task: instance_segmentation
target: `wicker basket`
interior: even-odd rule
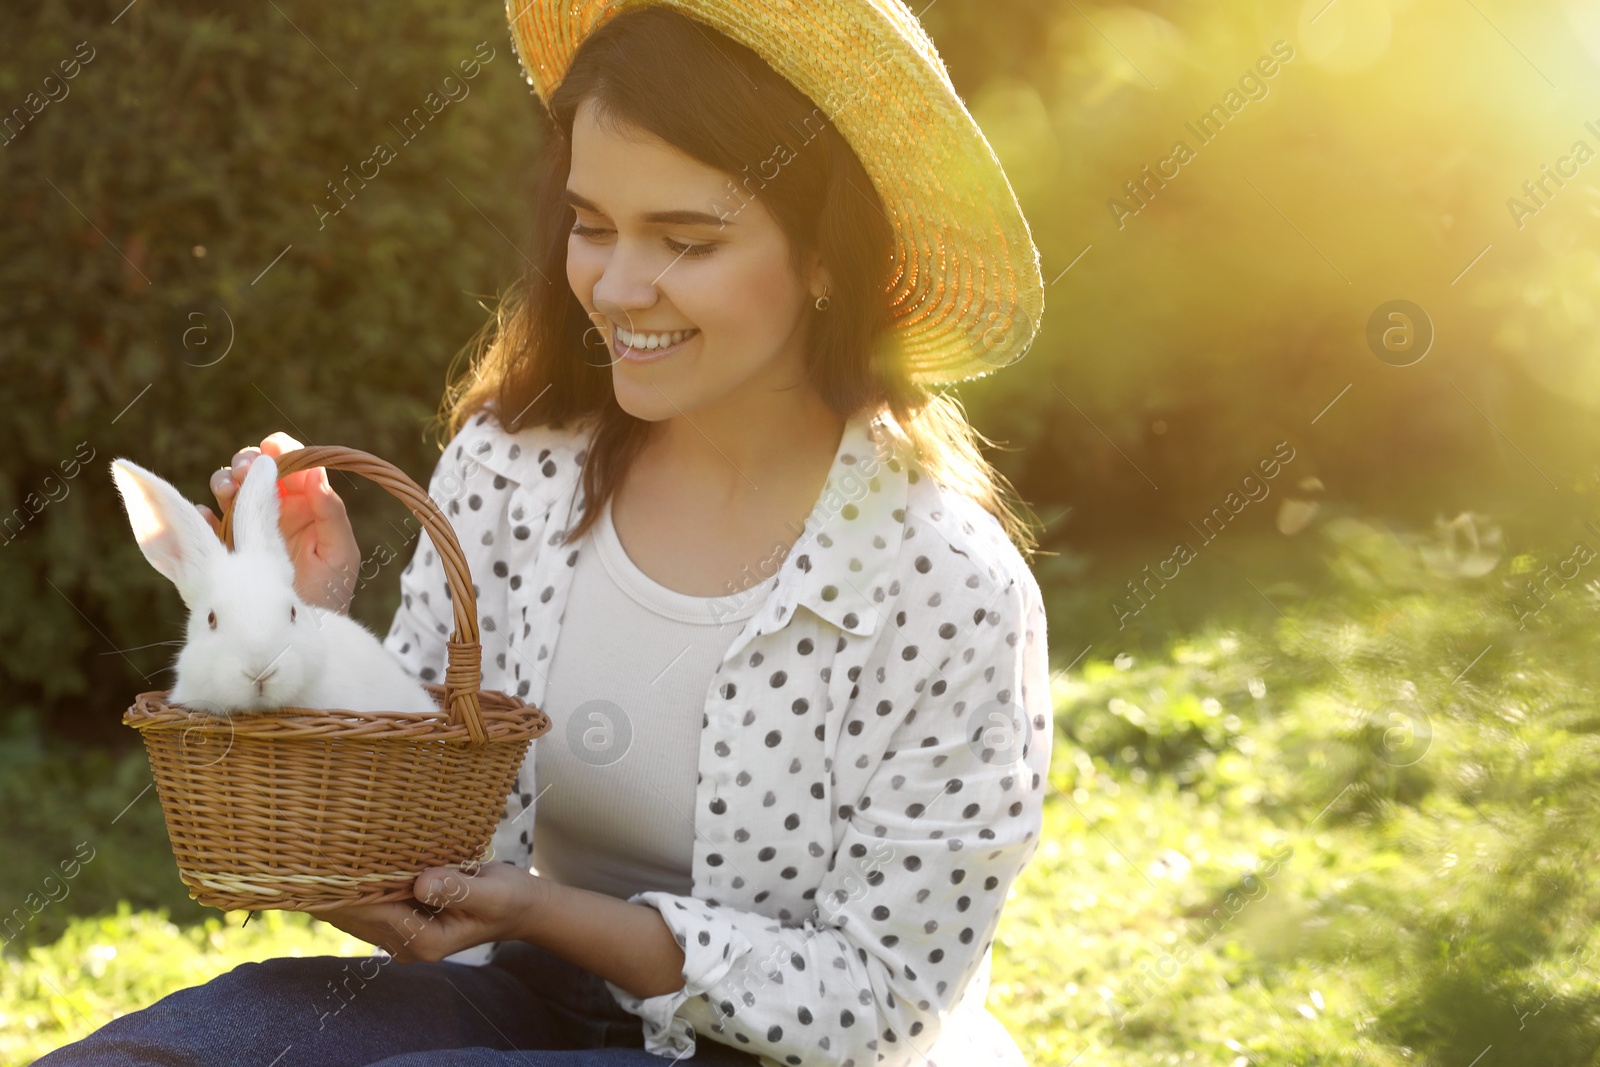
[[[415,875],[427,867],[451,865],[470,869],[481,863],[529,744],[551,728],[545,712],[503,692],[480,691],[480,648],[475,594],[462,550],[447,520],[423,489],[388,462],[358,450],[315,445],[285,454],[277,460],[280,475],[319,466],[362,474],[404,501],[427,531],[447,573],[455,621],[443,684],[426,686],[442,707],[438,717],[391,711],[357,712],[287,708],[222,717],[165,703],[168,692],[141,693],[121,720],[143,736],[180,875],[194,900],[221,909],[311,910],[335,905],[408,900]],[[231,546],[231,514],[223,514],[223,541]]]

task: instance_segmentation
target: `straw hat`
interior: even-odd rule
[[[586,36],[625,10],[664,5],[703,22],[753,50],[822,109],[858,155],[883,201],[897,235],[891,321],[913,379],[930,385],[984,376],[1023,357],[1034,338],[1043,311],[1043,286],[1038,255],[1016,197],[990,145],[956,93],[932,41],[900,0],[507,0],[508,18],[524,74],[546,106]]]

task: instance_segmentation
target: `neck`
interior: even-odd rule
[[[845,420],[832,412],[812,390],[798,390],[753,398],[743,397],[738,405],[720,405],[680,414],[654,424],[646,449],[653,468],[682,483],[696,485],[728,500],[746,497],[760,489],[814,474],[819,463],[825,472],[841,440]]]

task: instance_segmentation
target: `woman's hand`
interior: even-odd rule
[[[342,500],[332,488],[325,468],[320,467],[283,476],[280,480],[280,528],[295,568],[295,588],[305,602],[348,614],[360,563],[360,552]],[[213,473],[210,485],[220,509],[230,506],[254,458],[262,453],[275,457],[302,447],[301,443],[281,431],[264,439],[259,447],[246,447],[234,455],[231,465]],[[220,521],[208,507],[198,508],[214,529],[220,530]]]
[[[406,902],[345,906],[309,912],[315,917],[383,949],[400,962],[437,961],[453,953],[491,941],[519,939],[529,916],[539,910],[540,878],[503,861],[484,865],[471,878],[449,867],[430,868],[418,874],[412,892],[425,908]]]
[[[685,955],[658,909],[554,881],[498,860],[483,866],[470,878],[449,867],[433,867],[418,874],[412,888],[416,902],[342,906],[310,912],[316,917],[381,948],[402,962],[436,961],[454,953],[490,941],[526,940],[644,999],[684,988]]]

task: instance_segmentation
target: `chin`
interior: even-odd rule
[[[649,385],[639,385],[633,382],[614,379],[614,391],[618,406],[630,416],[645,422],[663,422],[693,408],[692,404],[686,403],[676,396],[666,395]]]

